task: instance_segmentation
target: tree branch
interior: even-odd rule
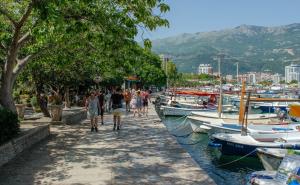
[[[7,48],[6,48],[2,42],[0,44],[0,48],[5,51],[6,51]]]
[[[24,58],[20,60],[21,59],[17,59],[17,64],[14,69],[13,71],[13,75],[14,75],[16,76],[26,65],[34,55],[29,55]]]
[[[30,39],[30,33],[28,32],[26,33],[19,39],[17,43],[19,47],[23,44]]]
[[[17,25],[17,23],[9,13],[9,12],[2,8],[0,8],[0,13],[4,15],[4,17],[5,15],[7,19],[15,26]],[[3,3],[2,5],[1,3],[1,7],[4,7]]]
[[[34,2],[34,0],[33,0],[28,4],[27,9],[20,19],[17,23],[18,28],[19,27],[22,27],[29,16],[32,10]]]

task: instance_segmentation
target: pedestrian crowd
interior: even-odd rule
[[[91,132],[95,131],[98,132],[98,119],[100,116],[101,125],[105,124],[104,123],[103,116],[105,112],[112,113],[113,117],[113,130],[120,130],[122,125],[121,122],[121,117],[124,112],[128,113],[132,112],[134,117],[148,116],[148,104],[150,101],[150,93],[148,90],[144,90],[126,89],[124,92],[121,88],[117,88],[107,92],[105,95],[103,90],[94,90],[90,91],[89,95],[85,99],[85,107],[88,113],[91,123]]]

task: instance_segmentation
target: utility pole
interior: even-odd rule
[[[164,57],[165,67],[165,71],[167,79],[166,84],[166,85],[167,90],[169,86],[168,73],[168,63],[169,59],[167,56],[165,59]]]
[[[236,68],[237,66],[236,73],[237,83],[238,85],[239,79],[238,81],[239,69],[239,64],[240,63],[236,62]]]
[[[225,55],[221,53],[219,54],[218,55],[218,66],[219,72],[220,84],[220,88],[219,93],[220,91],[219,97],[218,112],[218,117],[221,118],[222,110],[222,83],[221,68],[221,63],[223,60]]]

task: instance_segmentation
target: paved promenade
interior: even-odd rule
[[[155,184],[164,185],[176,185],[199,184],[206,185],[215,184],[197,164],[191,158],[189,154],[177,144],[176,139],[171,136],[159,119],[155,112],[152,106],[148,117],[133,118],[131,114],[123,117],[123,126],[121,131],[112,131],[112,118],[110,114],[105,117],[105,124],[99,127],[99,132],[90,132],[88,120],[76,125],[52,125],[51,130],[52,134],[49,139],[43,141],[11,162],[0,168],[0,185],[30,185],[34,184],[57,185],[131,185]]]

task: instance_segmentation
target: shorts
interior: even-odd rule
[[[113,115],[116,116],[121,116],[122,114],[122,108],[116,108],[118,109],[113,109]]]
[[[144,107],[148,106],[148,101],[144,101],[143,104]]]
[[[98,116],[98,111],[94,110],[89,110],[88,113],[89,118],[92,119]]]

